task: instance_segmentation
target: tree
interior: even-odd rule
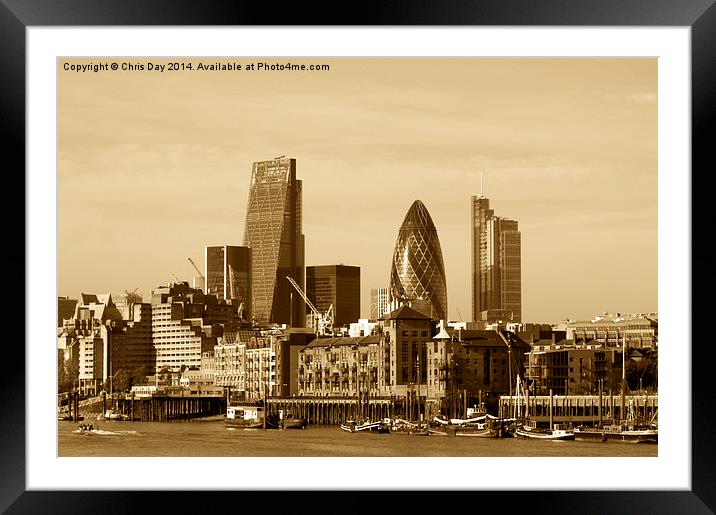
[[[58,392],[66,392],[71,390],[78,381],[79,375],[79,366],[78,362],[69,361],[65,361],[62,354],[58,354]]]
[[[165,366],[159,371],[158,376],[158,384],[165,385],[171,385],[171,373],[168,367]]]
[[[58,362],[57,366],[58,374],[58,392],[65,392],[70,390],[72,385],[69,380],[68,372],[66,369],[62,353],[58,353]]]
[[[649,356],[638,361],[631,361],[627,363],[626,374],[627,384],[631,390],[638,390],[640,387],[645,388],[652,388],[656,387],[657,373],[657,361]]]
[[[132,375],[130,370],[122,368],[113,375],[112,380],[112,387],[114,391],[125,391],[131,389],[132,383]]]
[[[142,385],[147,383],[147,375],[148,375],[146,367],[137,367],[132,370],[131,375],[131,383],[134,387],[134,385]]]

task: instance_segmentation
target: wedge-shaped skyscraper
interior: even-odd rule
[[[435,320],[446,319],[448,313],[446,280],[442,253],[436,228],[426,207],[420,200],[416,200],[409,209],[399,230],[391,266],[390,288],[391,305],[407,304]]]
[[[251,273],[252,313],[255,322],[261,324],[275,323],[303,327],[305,323],[305,302],[285,277],[290,276],[305,290],[304,236],[302,232],[302,182],[296,179],[296,159],[277,158],[273,160],[253,163],[244,238],[244,245],[251,248]]]

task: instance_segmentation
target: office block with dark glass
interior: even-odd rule
[[[334,322],[335,327],[346,326],[353,322],[357,322],[360,317],[360,267],[344,265],[326,265],[322,266],[310,266],[306,268],[306,292],[309,299],[320,313],[325,313],[333,304]]]

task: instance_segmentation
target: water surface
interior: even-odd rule
[[[401,433],[382,434],[364,433],[348,433],[335,426],[310,426],[303,430],[290,429],[284,430],[242,429],[226,428],[222,421],[150,422],[108,421],[93,423],[98,433],[77,433],[77,422],[58,422],[58,456],[63,457],[460,457],[568,457],[658,457],[658,445],[609,442],[549,441],[537,441],[512,438],[497,439],[489,438],[435,436],[420,436]]]

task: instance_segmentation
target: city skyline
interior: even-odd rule
[[[370,289],[387,286],[395,237],[406,209],[416,200],[424,202],[434,221],[444,255],[450,320],[470,318],[470,197],[482,193],[480,174],[484,172],[484,192],[495,211],[519,222],[522,241],[522,321],[556,322],[565,318],[584,319],[604,311],[657,312],[657,276],[656,59],[408,59],[322,59],[332,70],[315,74],[211,75],[184,73],[156,76],[144,74],[58,74],[58,295],[76,298],[82,293],[112,293],[139,288],[145,296],[175,274],[190,283],[194,272],[186,257],[197,259],[208,245],[242,245],[252,163],[283,155],[295,159],[303,187],[303,228],[306,266],[341,264],[361,267],[361,317],[369,317]],[[102,234],[101,244],[86,234]]]

